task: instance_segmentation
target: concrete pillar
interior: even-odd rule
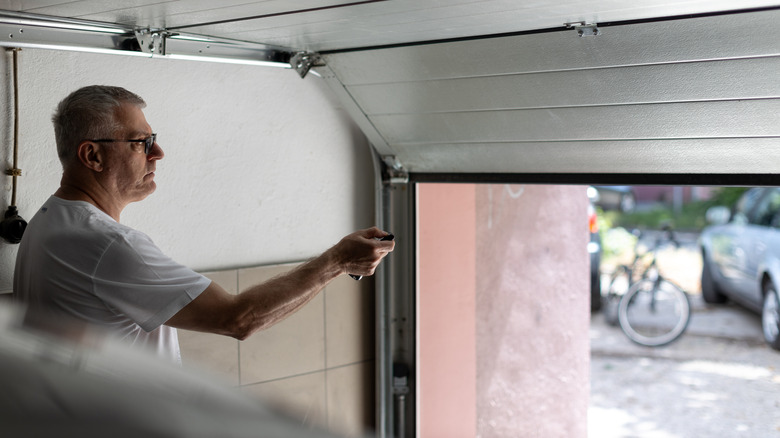
[[[587,438],[587,412],[589,396],[589,277],[587,206],[585,186],[479,185],[477,189],[477,307],[477,436],[484,438],[514,436],[576,438]]]
[[[419,325],[420,437],[502,437],[511,436],[587,438],[587,415],[589,392],[589,308],[587,202],[585,187],[575,186],[433,184],[419,186]]]

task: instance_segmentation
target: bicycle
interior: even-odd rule
[[[643,253],[639,250],[642,238],[641,232],[637,236],[637,240],[634,250],[634,260],[629,265],[619,265],[612,274],[604,301],[604,313],[608,323],[614,325],[618,324],[630,340],[640,345],[654,347],[666,345],[678,339],[687,328],[691,315],[691,306],[687,293],[681,288],[661,275],[657,265],[657,251],[668,243],[679,246],[670,227],[665,227],[662,236],[657,238],[654,245]]]

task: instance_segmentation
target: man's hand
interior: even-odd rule
[[[359,231],[346,236],[337,244],[331,250],[342,268],[342,272],[358,276],[369,275],[373,275],[377,267],[383,258],[393,251],[396,242],[389,240],[379,240],[390,234],[375,227]]]

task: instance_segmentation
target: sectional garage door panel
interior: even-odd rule
[[[343,95],[359,116],[380,155],[393,157],[409,173],[624,173],[651,174],[684,173],[779,173],[780,162],[775,155],[780,137],[780,39],[775,36],[780,10],[616,25],[602,28],[596,36],[578,37],[574,30],[566,30],[326,54],[327,69],[338,81]]]
[[[413,81],[351,86],[350,91],[356,101],[370,117],[397,114],[414,114],[594,106],[770,98],[780,95],[780,79],[766,72],[780,71],[780,57],[727,60],[563,71],[540,73],[527,73],[430,81]]]
[[[519,110],[507,110],[446,113],[382,115],[370,117],[379,131],[383,132],[391,145],[475,143],[484,142],[627,140],[658,139],[759,137],[780,136],[780,99],[766,100],[750,100],[627,105]]]
[[[559,174],[626,174],[636,173],[638,169],[654,169],[670,174],[701,174],[705,168],[707,174],[715,175],[748,173],[755,174],[774,174],[780,171],[780,138],[768,138],[742,139],[703,139],[620,141],[499,143],[398,146],[395,150],[398,159],[410,169],[423,173],[448,174],[452,168],[468,163],[471,169],[490,169],[493,174],[534,174],[538,173]],[[721,184],[719,180],[708,183]]]
[[[676,20],[599,27],[600,34],[594,37],[578,37],[575,29],[463,41],[326,54],[327,62],[345,86],[399,82],[523,73],[680,62],[780,55],[780,45],[776,32],[780,11],[771,10],[758,12]]]

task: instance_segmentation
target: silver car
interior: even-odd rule
[[[725,207],[714,207],[707,211],[707,220],[713,224],[703,230],[700,239],[703,262],[701,281],[703,299],[709,303],[722,303],[729,299],[761,314],[764,338],[773,349],[780,350],[780,302],[777,297],[780,286],[780,188],[754,188],[745,192],[731,211]]]

